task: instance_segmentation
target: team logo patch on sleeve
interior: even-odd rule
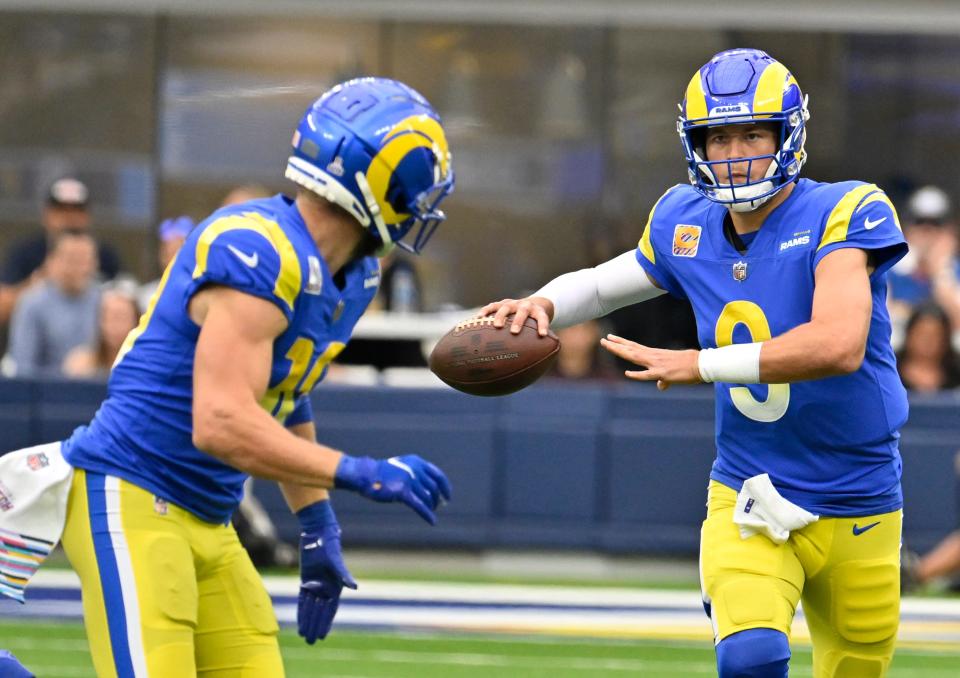
[[[673,256],[692,257],[696,256],[700,242],[702,227],[697,225],[689,225],[677,224],[674,231],[672,252]]]

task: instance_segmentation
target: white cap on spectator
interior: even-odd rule
[[[929,185],[920,188],[913,193],[908,201],[908,215],[911,220],[916,221],[941,222],[950,218],[951,204],[949,196],[939,187]]]
[[[78,179],[71,177],[63,177],[53,182],[49,188],[48,203],[54,206],[71,207],[83,208],[87,206],[89,195],[88,187]]]

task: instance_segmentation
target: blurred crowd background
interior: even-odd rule
[[[39,360],[43,369],[81,375],[100,374],[123,323],[129,324],[132,297],[142,309],[153,281],[184,234],[219,205],[286,189],[282,169],[293,124],[307,103],[332,83],[366,73],[402,78],[420,90],[436,105],[444,119],[455,158],[457,190],[446,206],[451,218],[424,257],[396,263],[395,284],[389,279],[379,308],[414,312],[469,307],[536,288],[556,273],[591,265],[636,245],[648,211],[665,188],[686,181],[675,126],[676,105],[693,70],[711,54],[733,46],[759,46],[789,65],[811,99],[808,176],[826,181],[854,178],[880,183],[899,207],[914,252],[892,276],[892,306],[899,325],[895,340],[909,364],[907,381],[919,389],[954,387],[960,382],[948,334],[960,337],[955,201],[960,191],[960,87],[956,75],[960,41],[950,28],[960,26],[960,10],[869,1],[843,7],[815,2],[803,12],[750,9],[749,3],[725,3],[722,13],[696,4],[666,10],[660,2],[365,2],[354,8],[318,2],[0,2],[0,323],[5,347],[4,374],[28,374]],[[618,332],[661,346],[684,346],[696,342],[692,320],[684,306],[665,299],[609,320]],[[38,348],[36,332],[58,334],[43,317],[57,317],[61,334]],[[49,290],[36,294],[39,284],[52,285],[78,301],[74,305]],[[68,355],[83,338],[86,356]],[[935,375],[923,366],[937,353]],[[83,329],[63,331],[64,317]],[[99,290],[87,290],[109,281],[101,305]],[[907,328],[924,340],[905,341]]]

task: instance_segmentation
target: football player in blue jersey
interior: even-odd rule
[[[821,678],[884,676],[892,658],[899,617],[898,559],[902,518],[898,430],[907,418],[907,400],[896,371],[885,300],[887,271],[907,250],[892,203],[876,185],[854,181],[828,184],[801,178],[808,113],[806,98],[785,66],[758,49],[735,49],[718,53],[692,76],[677,123],[691,183],[670,188],[652,208],[638,248],[596,267],[559,276],[529,298],[496,302],[481,309],[501,327],[513,312],[513,332],[531,315],[541,328],[568,326],[665,292],[690,300],[696,314],[701,351],[660,350],[611,335],[601,341],[605,348],[642,368],[625,375],[666,388],[673,384],[715,383],[717,456],[711,472],[707,514],[701,533],[701,579],[704,604],[713,625],[719,675],[723,678],[779,678],[787,675],[790,652],[788,637],[796,608],[801,599],[814,645],[814,676]]]
[[[343,586],[356,587],[341,557],[339,528],[327,494],[331,488],[349,489],[377,502],[402,502],[432,524],[438,504],[450,498],[450,484],[440,469],[415,455],[378,459],[350,456],[316,442],[309,394],[349,338],[355,324],[376,293],[380,273],[377,257],[396,245],[419,253],[444,216],[437,206],[453,189],[454,177],[446,137],[436,112],[420,94],[398,81],[364,77],[333,87],[308,108],[295,132],[286,174],[298,187],[295,200],[281,195],[221,208],[196,227],[166,271],[137,328],[129,335],[111,372],[108,396],[93,420],[62,443],[62,454],[74,469],[62,544],[82,583],[85,624],[97,673],[101,676],[283,676],[277,624],[268,595],[229,522],[248,474],[278,481],[302,528],[298,629],[309,644],[328,634]]]

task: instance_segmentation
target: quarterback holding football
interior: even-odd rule
[[[892,203],[878,186],[857,181],[824,184],[800,176],[806,158],[807,100],[788,68],[757,49],[735,49],[716,54],[689,80],[677,125],[691,184],[670,187],[653,207],[637,248],[598,266],[559,276],[529,298],[491,303],[480,312],[515,331],[531,316],[541,331],[572,325],[667,292],[692,302],[702,350],[662,350],[610,335],[601,341],[606,350],[639,366],[625,376],[665,387],[713,381],[716,401],[716,457],[710,477],[707,514],[701,532],[701,580],[704,605],[714,629],[720,678],[782,678],[788,674],[790,625],[801,599],[813,641],[815,678],[883,677],[892,658],[899,619],[899,551],[902,516],[898,430],[907,418],[907,399],[896,370],[885,301],[887,270],[908,251]]]

